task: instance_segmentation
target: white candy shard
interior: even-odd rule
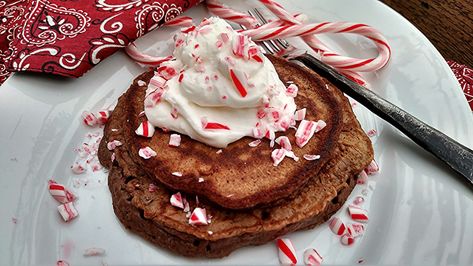
[[[340,240],[343,245],[347,245],[348,246],[353,244],[355,240],[354,237],[348,234],[344,234],[340,239]]]
[[[302,108],[304,109],[297,110],[294,115],[294,120],[297,121],[301,121],[305,119],[306,113],[306,108]]]
[[[208,225],[206,210],[198,207],[194,209],[189,219],[189,224],[194,225]]]
[[[77,211],[72,202],[67,202],[69,203],[62,204],[57,207],[58,210],[61,216],[65,222],[69,222],[70,221],[79,215],[78,211]]]
[[[279,260],[281,264],[286,265],[293,265],[297,264],[296,252],[291,240],[286,238],[284,239],[277,239],[278,255]]]
[[[149,138],[153,136],[155,132],[155,128],[154,127],[150,122],[146,120],[147,121],[141,122],[139,126],[135,131],[136,134],[140,136],[147,137]]]
[[[53,198],[59,202],[64,204],[65,203],[73,202],[76,198],[77,197],[64,186],[55,182],[56,181],[50,180],[49,179],[48,185],[49,191]]]
[[[72,166],[71,167],[72,172],[76,174],[81,174],[85,172],[86,170],[86,166],[84,162],[74,162]]]
[[[105,249],[99,248],[95,248],[95,247],[93,248],[89,248],[85,250],[83,256],[87,257],[94,256],[101,256],[105,255]]]
[[[107,146],[108,150],[113,150],[117,147],[121,146],[122,144],[123,143],[117,140],[113,140],[109,142],[108,141]]]
[[[296,97],[298,92],[298,86],[294,84],[290,84],[286,89],[286,94],[291,97]]]
[[[277,144],[281,146],[281,148],[286,149],[284,150],[291,151],[292,149],[292,147],[289,138],[286,136],[281,136],[277,138],[276,137],[275,141]]]
[[[320,157],[322,156],[318,155],[304,154],[303,157],[304,159],[309,161],[316,160],[320,159]]]
[[[183,209],[184,209],[184,202],[182,196],[180,192],[173,194],[170,199],[170,202],[172,206],[177,207]]]
[[[347,225],[347,233],[354,237],[355,238],[363,235],[365,230],[364,225],[360,223],[353,223]]]
[[[363,171],[358,174],[357,183],[358,184],[365,184],[367,182],[368,176],[364,169]]]
[[[172,175],[180,177],[182,177],[183,173],[181,172],[173,172]]]
[[[338,217],[332,217],[329,222],[329,227],[333,233],[340,236],[344,234],[346,230],[346,227],[343,221]]]
[[[149,147],[144,147],[146,148],[141,148],[138,152],[139,156],[145,159],[148,159],[157,155],[157,153]]]
[[[368,222],[369,218],[368,219],[368,214],[367,210],[366,210],[354,205],[350,205],[348,208],[349,213],[352,219],[356,221],[363,222]]]
[[[304,251],[304,253],[303,258],[304,256],[304,264],[308,266],[320,266],[323,261],[323,259],[321,255],[313,248],[311,248]]]
[[[248,146],[252,147],[256,147],[262,142],[260,141],[262,140],[258,139],[253,141],[249,143],[248,142]]]
[[[177,147],[180,146],[181,142],[181,136],[178,134],[172,134],[170,135],[169,146]]]
[[[373,175],[379,172],[379,167],[375,160],[372,160],[365,170],[368,175]]]

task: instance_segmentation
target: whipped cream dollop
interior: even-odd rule
[[[260,48],[249,38],[233,30],[229,24],[221,19],[214,17],[203,21],[200,25],[181,30],[175,37],[174,59],[163,63],[157,69],[148,86],[145,102],[145,115],[153,126],[187,135],[191,138],[215,147],[222,148],[245,136],[260,138],[266,137],[274,141],[274,132],[283,131],[295,125],[294,114],[296,107],[294,100],[297,93],[297,87],[293,86],[286,87],[279,78],[272,63],[262,54]]]

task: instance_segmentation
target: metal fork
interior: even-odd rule
[[[328,80],[343,92],[357,101],[378,116],[402,132],[417,144],[445,163],[452,169],[465,178],[469,185],[473,187],[473,151],[433,128],[371,91],[354,82],[327,65],[306,52],[306,53],[292,57],[287,57],[291,60],[298,61]],[[291,46],[286,40],[277,39],[272,41],[264,41],[260,43],[267,53],[274,54],[279,54]],[[257,8],[248,13],[263,24],[269,23]]]

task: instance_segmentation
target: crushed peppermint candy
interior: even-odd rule
[[[181,172],[172,172],[172,175],[180,177],[184,176],[183,175],[183,173]]]
[[[279,260],[281,264],[286,265],[293,265],[297,264],[297,261],[295,249],[291,240],[286,238],[282,238],[284,239],[277,239],[278,255]]]
[[[368,176],[364,169],[363,171],[358,174],[358,177],[356,182],[358,183],[356,184],[363,184],[367,183],[368,177]]]
[[[349,234],[344,234],[340,239],[341,243],[344,245],[350,246],[350,245],[354,244],[355,240],[354,237]]]
[[[291,97],[296,97],[298,92],[298,86],[294,84],[290,84],[286,89],[286,94]]]
[[[76,174],[81,174],[85,172],[86,172],[86,166],[84,162],[82,162],[76,161],[76,163],[75,161],[71,167],[72,172]]]
[[[320,266],[323,261],[323,259],[321,255],[313,248],[311,248],[305,250],[303,255],[304,261],[304,265],[311,266]]]
[[[305,160],[311,161],[320,159],[321,156],[320,155],[304,154],[303,157]]]
[[[351,223],[353,224],[348,224],[346,230],[347,228],[347,233],[354,237],[355,238],[362,236],[364,234],[365,228],[363,224],[359,223]]]
[[[73,202],[76,198],[77,197],[64,186],[55,182],[54,180],[50,180],[49,179],[48,184],[49,191],[53,198],[59,202],[64,204],[65,203]]]
[[[172,195],[171,194],[170,201],[171,205],[178,208],[184,209],[184,201],[182,196],[180,192],[178,192]]]
[[[298,128],[295,134],[296,140],[296,144],[301,148],[307,144],[312,137],[316,131],[316,128],[318,123],[316,122],[306,120],[302,120],[300,123]]]
[[[362,196],[358,196],[353,200],[353,204],[357,205],[361,205],[364,201],[364,198]]]
[[[67,202],[69,203],[62,204],[57,207],[59,213],[65,222],[68,222],[77,217],[79,214],[77,210],[74,206],[72,202]]]
[[[249,143],[248,142],[248,146],[253,147],[257,147],[262,141],[259,139],[252,141]]]
[[[379,167],[375,160],[372,160],[368,166],[367,166],[365,170],[368,175],[373,175],[379,172]]]
[[[110,151],[115,149],[117,147],[122,146],[122,142],[117,140],[113,140],[107,143],[107,145],[108,150],[110,150]]]
[[[180,146],[181,142],[181,136],[178,134],[171,134],[170,137],[169,142],[169,146],[178,147]]]
[[[348,208],[348,212],[349,212],[351,218],[356,221],[361,222],[368,222],[369,218],[368,217],[368,211],[358,206],[354,205],[350,205]]]
[[[329,227],[333,233],[340,236],[344,234],[346,230],[346,226],[344,222],[338,217],[332,217],[329,222]]]
[[[96,126],[98,122],[97,119],[94,114],[91,113],[87,111],[84,111],[82,114],[82,120],[84,124],[90,127],[92,127]]]
[[[95,115],[96,119],[97,119],[97,123],[100,125],[105,125],[108,120],[110,116],[110,112],[107,110],[100,110],[102,111],[98,111]]]
[[[157,154],[154,150],[149,147],[143,147],[145,148],[140,148],[138,152],[139,156],[143,158],[144,159],[150,159],[152,157],[156,156]]]
[[[194,225],[208,225],[209,223],[207,217],[206,211],[204,208],[200,208],[198,207],[194,209],[190,217],[189,218],[189,224]]]
[[[372,129],[368,131],[367,130],[367,134],[369,137],[373,137],[377,135],[377,130],[373,129]]]
[[[149,138],[153,136],[155,132],[155,128],[154,127],[148,120],[141,122],[137,129],[136,128],[135,132],[137,135]]]
[[[83,256],[87,257],[94,256],[101,256],[105,255],[105,249],[99,248],[92,247],[94,248],[89,248],[84,251]]]
[[[306,108],[301,108],[303,109],[297,110],[294,114],[294,120],[297,121],[301,121],[305,119],[306,113]]]
[[[276,143],[283,149],[288,150],[286,151],[291,151],[292,149],[292,147],[289,138],[286,136],[281,136],[275,139],[275,143]]]

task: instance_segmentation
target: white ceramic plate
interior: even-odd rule
[[[154,246],[126,231],[114,216],[106,181],[106,173],[100,172],[76,177],[69,168],[76,156],[72,149],[81,144],[88,129],[79,122],[82,110],[98,110],[113,103],[136,75],[143,71],[120,52],[112,56],[81,78],[74,80],[15,73],[0,89],[0,222],[0,265],[54,265],[57,259],[64,259],[72,265],[96,265],[102,263],[116,265],[163,264],[278,264],[277,255],[274,244],[239,249],[227,258],[208,261],[182,258]],[[325,264],[374,264],[473,265],[473,193],[461,183],[456,175],[397,131],[362,108],[356,107],[356,112],[365,129],[377,128],[379,135],[375,140],[375,155],[382,168],[382,172],[369,180],[374,190],[369,190],[370,221],[365,235],[351,247],[343,247],[325,224],[315,229],[289,235],[297,249],[299,262],[306,247],[316,247],[323,256]],[[381,95],[469,147],[473,147],[473,119],[456,80],[441,56],[421,33],[399,15],[377,1],[318,0],[314,1],[280,1],[294,12],[304,12],[314,21],[348,21],[366,23],[374,26],[384,33],[392,46],[393,56],[389,65],[369,78],[372,87]],[[62,223],[55,209],[57,205],[46,190],[47,180],[52,177],[72,188],[75,181],[83,183],[73,191],[79,195],[77,205],[80,216],[69,224]],[[373,53],[374,49],[366,39],[347,36],[322,36],[341,51],[354,55],[365,55]],[[151,52],[167,54],[171,30],[163,29],[149,35],[137,44]],[[106,254],[101,257],[83,257],[84,250],[91,247],[105,248]],[[200,6],[187,13],[198,20],[207,14]],[[358,195],[363,187],[357,187],[351,197]]]

